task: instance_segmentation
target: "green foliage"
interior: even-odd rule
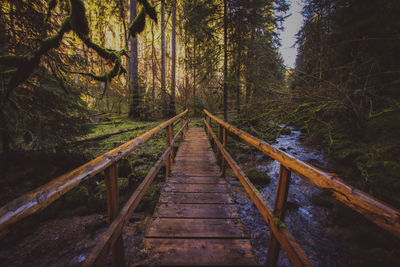
[[[279,227],[277,228],[281,228],[280,229],[287,227],[286,226],[279,218],[275,217],[273,219],[273,223]]]
[[[88,191],[87,187],[81,185],[75,188],[72,191],[68,192],[65,196],[65,200],[70,204],[68,205],[76,206],[80,205],[87,204],[88,199],[89,195],[89,191]]]
[[[129,179],[127,178],[118,178],[118,188],[120,192],[123,192],[127,190],[128,188],[129,183]]]
[[[245,173],[247,177],[251,180],[252,183],[260,185],[260,184],[265,185],[269,184],[271,180],[267,173],[255,168],[249,168],[251,169],[247,169]]]
[[[158,199],[159,193],[159,188],[155,186],[149,186],[145,194],[142,199],[137,208],[137,211],[146,211],[150,213],[153,211],[156,205]]]
[[[67,91],[62,90],[58,85],[54,78],[49,76],[44,72],[41,73],[42,77],[39,84],[31,84],[30,88],[22,87],[17,88],[13,100],[14,105],[10,105],[9,109],[5,111],[8,120],[14,122],[7,125],[7,131],[14,136],[13,143],[14,149],[49,149],[64,141],[73,140],[76,136],[88,131],[89,128],[82,117],[74,114],[87,114],[86,105],[79,97],[79,93],[72,88],[67,87]]]

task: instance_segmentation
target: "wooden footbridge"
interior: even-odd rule
[[[144,243],[149,250],[147,254],[150,256],[148,262],[158,265],[237,265],[246,266],[257,265],[248,236],[244,233],[237,209],[228,191],[225,180],[220,178],[220,171],[204,129],[200,128],[189,128],[185,138],[177,153],[171,174],[167,179],[161,195],[157,209],[154,215],[154,221],[146,235]]]
[[[5,236],[14,223],[44,208],[83,181],[89,179],[98,173],[104,171],[106,187],[108,213],[110,224],[84,262],[83,266],[102,266],[106,264],[107,256],[112,252],[112,266],[127,266],[124,257],[124,248],[122,234],[124,225],[132,215],[149,186],[163,165],[166,166],[166,180],[150,227],[143,241],[148,257],[141,262],[129,263],[133,265],[229,265],[250,266],[259,264],[253,253],[250,241],[244,230],[236,207],[228,191],[224,178],[226,166],[231,167],[270,228],[270,237],[267,254],[267,266],[276,266],[280,248],[284,249],[293,266],[313,266],[311,262],[284,224],[285,209],[291,173],[311,182],[316,186],[330,191],[335,198],[362,214],[378,226],[400,238],[400,211],[343,182],[337,175],[324,172],[285,153],[225,122],[204,110],[204,128],[188,128],[187,110],[128,142],[32,191],[20,197],[0,208],[0,237]],[[269,206],[226,150],[227,134],[228,132],[258,149],[281,164],[277,185],[274,208]],[[117,165],[119,160],[164,129],[166,130],[166,150],[122,208],[118,208]],[[179,138],[182,142],[174,159],[173,146]],[[213,142],[216,152],[216,158],[210,145],[209,138]],[[173,130],[180,121],[180,128],[174,136]],[[217,128],[217,135],[213,132],[212,121]]]

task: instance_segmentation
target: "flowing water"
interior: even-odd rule
[[[334,226],[330,224],[328,219],[329,211],[325,208],[313,205],[311,199],[314,194],[320,194],[321,190],[307,181],[293,174],[292,175],[289,189],[288,200],[288,208],[285,219],[285,224],[313,263],[317,266],[346,266],[346,253],[343,249],[342,243],[338,239],[337,230]],[[248,197],[243,188],[235,178],[234,180],[229,181],[229,187],[235,200],[238,205],[242,220],[248,232],[251,236],[252,244],[260,262],[265,264],[269,235],[269,228],[260,213]],[[324,170],[329,170],[329,162],[323,153],[314,148],[308,147],[301,142],[301,132],[291,127],[287,127],[292,131],[287,135],[281,135],[276,141],[274,147],[284,149],[289,153],[301,160],[312,164]],[[260,153],[255,156],[255,163],[253,167],[267,172],[271,179],[271,184],[258,189],[261,194],[271,207],[273,207],[275,192],[280,165],[277,161],[268,160],[263,154]],[[285,253],[281,250],[278,266],[292,266]]]

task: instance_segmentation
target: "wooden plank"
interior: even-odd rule
[[[157,206],[156,216],[162,218],[213,218],[232,219],[239,218],[239,213],[238,215],[237,209],[234,205],[220,204],[184,204],[171,203],[167,204],[161,204]]]
[[[178,176],[186,176],[184,175],[193,176],[215,176],[220,175],[220,172],[216,171],[210,171],[196,170],[191,172],[189,171],[181,171],[178,170],[171,172],[172,177],[173,176],[177,175]]]
[[[175,193],[177,192],[172,193],[162,192],[158,203],[168,203],[197,204],[201,203],[210,204],[232,204],[234,203],[231,197],[228,193]]]
[[[167,183],[179,183],[186,184],[190,183],[195,184],[199,183],[200,184],[213,184],[217,183],[226,184],[226,181],[223,179],[217,176],[172,176],[174,177],[170,177],[167,179]]]
[[[144,262],[143,265],[159,266],[166,265],[172,266],[181,265],[199,265],[203,266],[206,265],[213,266],[217,265],[244,266],[258,266],[256,258],[252,252],[251,245],[249,240],[235,239],[151,239],[145,239],[144,244],[148,255],[151,255],[151,262]]]
[[[219,167],[216,165],[211,164],[207,162],[202,161],[196,162],[192,161],[182,162],[178,161],[180,162],[176,162],[174,170],[178,169],[179,170],[202,170],[206,171],[211,169],[212,170],[214,171],[215,170],[219,171]]]
[[[258,149],[266,155],[271,157],[302,178],[308,180],[318,187],[331,191],[334,197],[345,204],[363,215],[375,224],[397,236],[400,237],[400,210],[393,207],[346,183],[334,173],[327,173],[311,165],[297,159],[293,156],[274,147],[263,141],[233,126],[214,116],[206,110],[204,110],[205,114],[220,124],[229,131],[251,145]]]
[[[192,154],[187,153],[179,155],[179,153],[175,159],[176,162],[181,162],[185,161],[189,163],[194,162],[204,163],[213,164],[213,165],[216,164],[216,159],[210,156],[204,157],[200,157],[199,154]]]
[[[197,163],[199,164],[211,166],[215,165],[217,163],[216,160],[208,158],[201,158],[198,156],[192,156],[186,155],[183,157],[177,157],[175,158],[175,162],[178,164],[189,164],[189,165]]]
[[[146,236],[148,238],[223,238],[227,239],[231,238],[235,239],[239,238],[248,238],[248,236],[244,234],[241,223],[238,219],[179,219],[161,218],[157,218],[152,224]]]
[[[223,184],[168,184],[161,190],[164,192],[173,192],[188,193],[192,192],[193,193],[204,193],[208,192],[221,193],[226,193],[227,191],[226,186]]]
[[[201,166],[186,166],[188,167],[182,166],[176,166],[171,173],[171,175],[177,176],[180,174],[178,173],[191,174],[203,174],[203,176],[219,176],[220,172],[218,167],[209,167],[208,169]]]
[[[212,164],[216,163],[216,160],[212,158],[199,158],[198,155],[188,154],[183,155],[179,155],[179,152],[178,152],[175,158],[175,161],[178,162],[184,162],[184,161],[188,162],[192,161],[197,162],[206,162],[210,164]]]

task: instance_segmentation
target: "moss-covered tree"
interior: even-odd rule
[[[37,0],[28,2],[21,1],[2,2],[1,9],[4,14],[1,18],[2,32],[10,37],[8,42],[2,44],[0,54],[1,83],[0,102],[0,120],[3,151],[6,152],[10,149],[10,145],[28,132],[31,137],[39,138],[32,129],[18,123],[25,114],[29,114],[28,109],[22,104],[39,94],[46,86],[41,84],[45,76],[54,77],[48,82],[56,82],[66,96],[73,96],[77,101],[72,101],[70,105],[65,107],[59,101],[52,112],[57,114],[58,109],[64,109],[63,117],[67,117],[81,109],[72,109],[74,103],[79,103],[80,95],[76,90],[71,90],[71,84],[68,84],[66,76],[73,74],[84,75],[107,85],[113,78],[127,72],[122,64],[122,56],[128,56],[125,50],[118,51],[105,48],[95,43],[91,37],[91,33],[84,3],[80,0],[51,0],[47,2]],[[68,49],[67,42],[71,37],[76,36],[85,46],[93,51],[111,65],[109,70],[101,74],[85,71],[77,71],[67,62],[62,60],[63,54]],[[145,0],[140,0],[144,16],[140,17],[129,25],[129,33],[134,37],[144,29],[145,17],[149,16],[156,21],[156,14],[153,6]],[[36,119],[46,118],[42,111],[35,115]],[[66,97],[60,95],[52,84],[53,93],[59,97]],[[70,56],[68,61],[73,63],[74,56]],[[16,33],[16,29],[22,30]],[[57,125],[62,129],[62,125]]]

